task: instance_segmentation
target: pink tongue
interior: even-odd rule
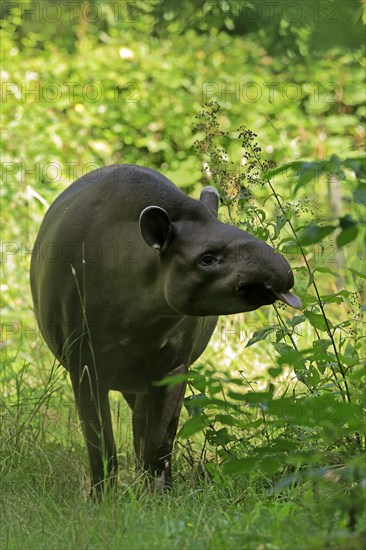
[[[301,301],[296,295],[289,291],[285,293],[275,292],[273,291],[279,300],[288,305],[296,309],[302,309],[302,305]]]

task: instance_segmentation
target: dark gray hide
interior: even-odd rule
[[[289,290],[295,282],[288,262],[266,244],[247,233],[217,220],[218,194],[211,186],[202,190],[200,202],[186,196],[161,174],[151,169],[132,165],[116,165],[94,171],[77,180],[56,199],[47,212],[36,241],[31,266],[31,285],[35,312],[41,332],[53,353],[70,374],[90,460],[93,494],[98,495],[115,480],[117,469],[116,450],[112,430],[108,397],[108,390],[121,391],[133,412],[133,432],[136,455],[143,468],[168,488],[171,483],[171,453],[185,390],[185,383],[171,390],[152,385],[169,374],[184,373],[206,348],[219,315],[250,311],[279,299],[295,307],[300,307],[300,302]]]

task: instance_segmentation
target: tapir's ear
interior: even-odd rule
[[[218,192],[214,187],[210,186],[205,186],[201,192],[200,196],[200,200],[217,218],[219,203],[219,196]]]
[[[169,230],[171,226],[171,221],[166,211],[162,208],[158,206],[148,206],[141,212],[139,222],[140,229],[142,236],[147,244],[153,248],[160,249],[167,239]]]

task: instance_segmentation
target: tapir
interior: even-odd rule
[[[293,273],[287,261],[267,244],[244,231],[218,220],[219,193],[211,186],[203,188],[199,200],[194,200],[179,190],[171,181],[155,170],[140,166],[124,164],[100,168],[81,177],[60,194],[47,211],[35,243],[31,261],[30,280],[36,318],[43,337],[59,363],[69,371],[90,462],[92,494],[98,498],[115,482],[117,473],[117,454],[112,429],[108,392],[113,389],[121,392],[132,411],[133,439],[137,460],[149,478],[164,488],[171,487],[171,456],[185,390],[185,381],[175,386],[155,384],[166,377],[186,372],[204,351],[214,330],[219,315],[251,311],[278,300],[296,308],[302,307],[299,298],[290,291],[294,283]]]

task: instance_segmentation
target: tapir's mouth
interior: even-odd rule
[[[269,285],[264,286],[249,284],[242,284],[239,288],[239,294],[247,301],[249,305],[253,304],[253,308],[259,307],[262,305],[269,305],[278,300],[296,309],[301,309],[302,305],[301,300],[289,290],[282,292],[272,290]]]

